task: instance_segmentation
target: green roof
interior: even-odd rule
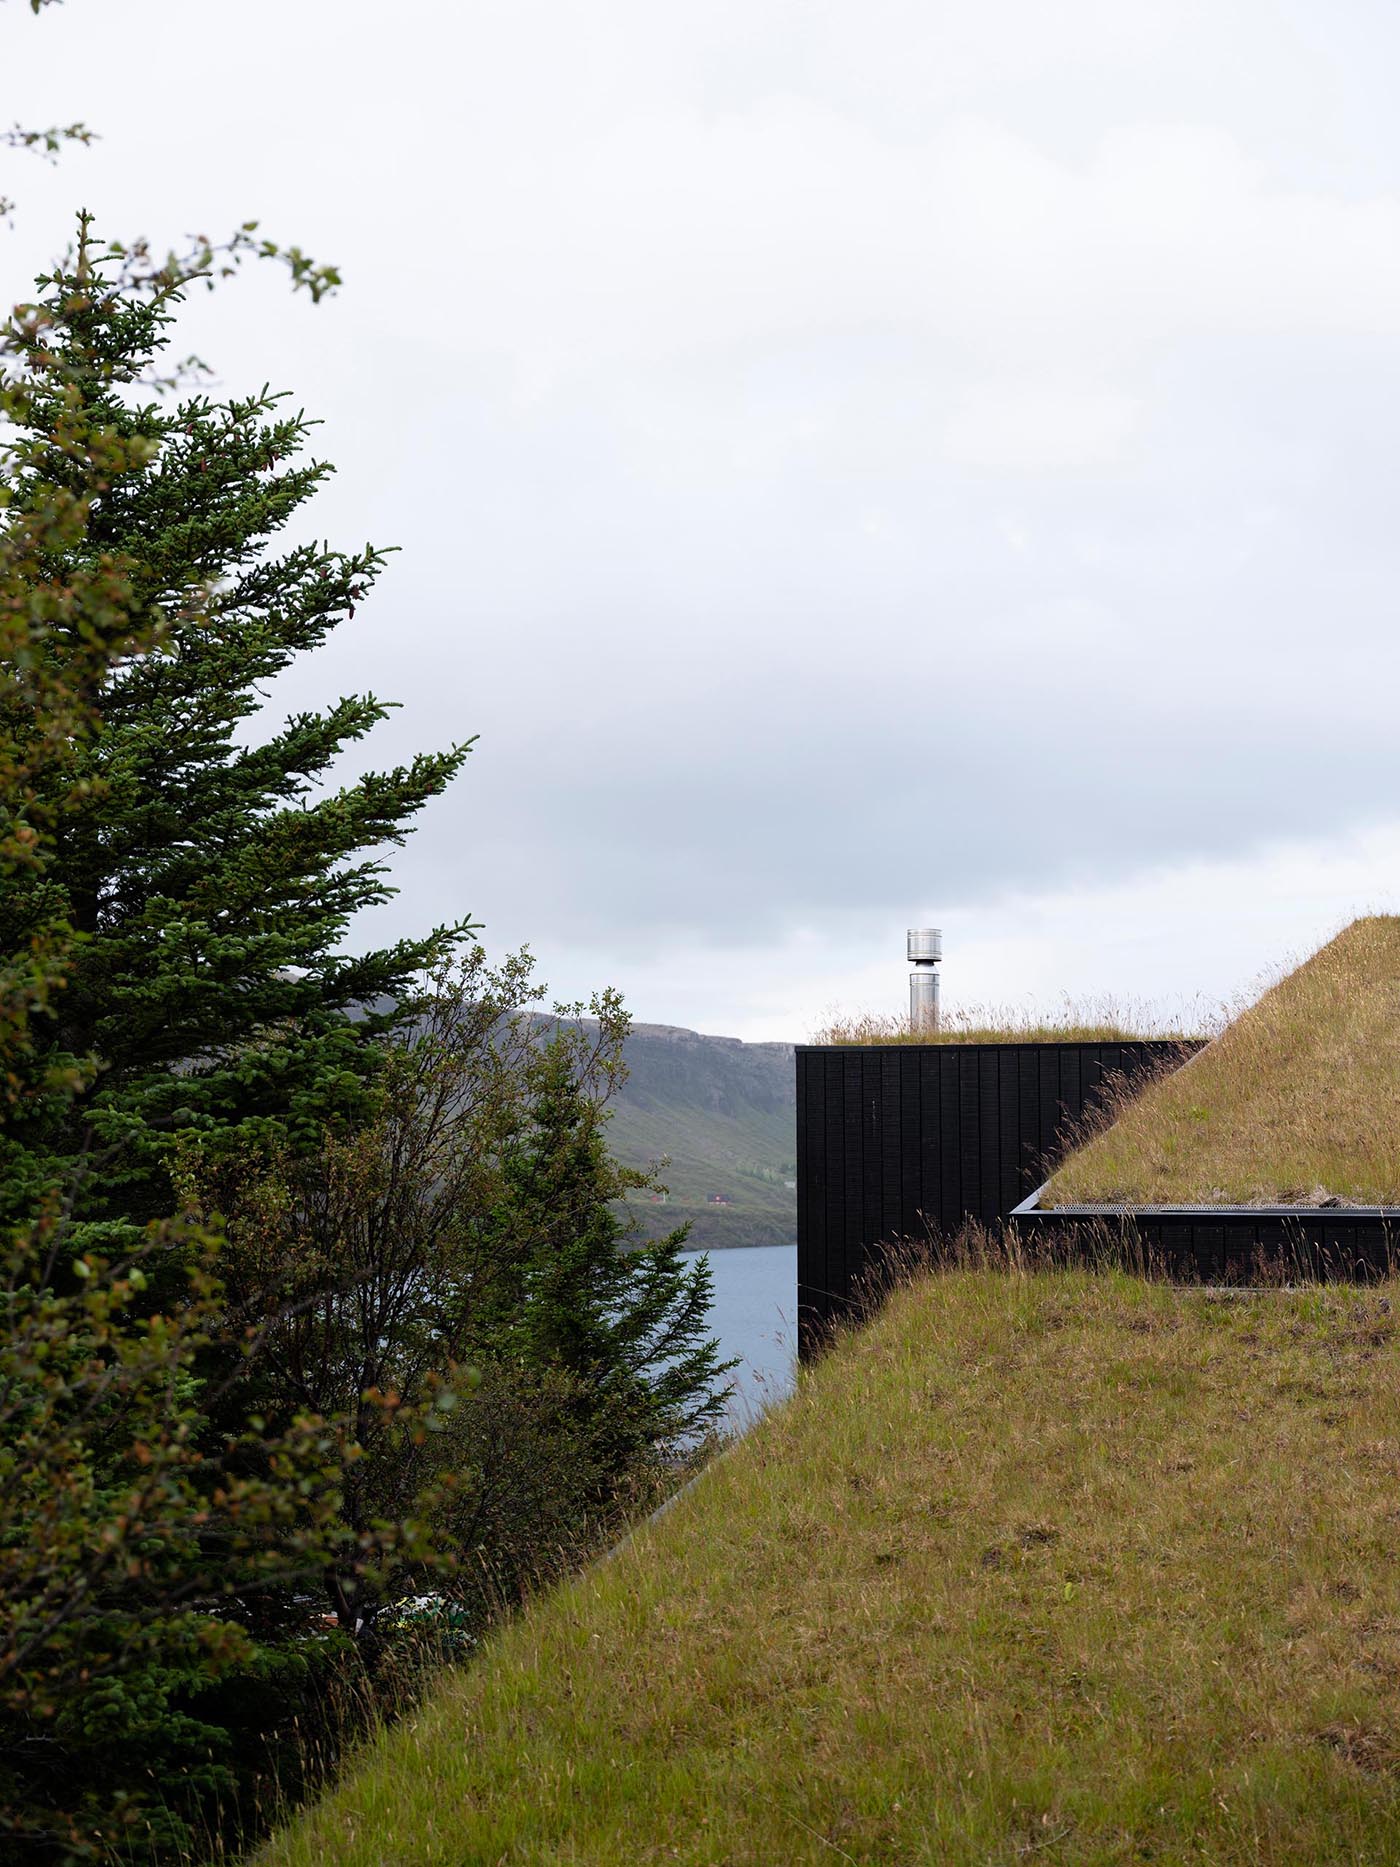
[[[1071,1155],[1053,1177],[1042,1206],[1108,1202],[1152,1204],[1400,1203],[1400,917],[1361,918],[1267,991],[1188,1062],[1129,1101],[1113,1124]]]
[[[346,1778],[257,1857],[264,1867],[465,1867],[472,1862],[830,1867],[836,1861],[954,1867],[1023,1862],[1378,1863],[1400,1859],[1400,1564],[1396,1563],[1394,1397],[1400,1369],[1400,1307],[1378,1293],[1315,1289],[1241,1301],[1108,1275],[956,1271],[922,1280],[803,1378],[798,1392],[613,1557],[539,1600],[347,1769]]]

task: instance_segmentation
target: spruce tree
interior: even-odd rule
[[[606,992],[592,1001],[599,1034],[594,1058],[579,1024],[565,1023],[531,1051],[525,1076],[526,1111],[503,1150],[504,1191],[494,1220],[502,1235],[511,1237],[518,1280],[511,1317],[500,1326],[499,1346],[524,1363],[563,1370],[578,1382],[579,1406],[607,1443],[607,1459],[621,1474],[645,1452],[677,1449],[719,1423],[729,1392],[723,1379],[738,1363],[722,1360],[710,1327],[712,1279],[707,1255],[686,1263],[687,1226],[638,1246],[623,1203],[629,1193],[653,1185],[651,1176],[618,1164],[607,1149],[608,1095],[625,1073],[621,1049],[629,1021],[615,993]]]
[[[606,1148],[609,1097],[624,1077],[628,1018],[615,992],[541,1016],[526,953],[494,969],[476,947],[436,974],[416,1020],[390,1043],[374,1119],[298,1158],[190,1150],[190,1181],[227,1225],[221,1262],[233,1323],[263,1343],[247,1384],[261,1418],[277,1427],[302,1408],[351,1421],[358,1455],[339,1490],[346,1545],[352,1552],[377,1521],[432,1525],[376,1595],[330,1566],[325,1577],[330,1604],[346,1628],[382,1614],[398,1594],[419,1588],[425,1549],[455,1574],[458,1594],[473,1594],[472,1565],[485,1560],[493,1573],[520,1572],[539,1537],[575,1548],[599,1525],[614,1525],[627,1499],[691,1456],[725,1409],[729,1370],[710,1329],[711,1279],[708,1259],[688,1260],[684,1227],[639,1249],[626,1217],[626,1196],[652,1184],[651,1176],[614,1162]],[[548,1471],[537,1526],[524,1500]],[[371,1403],[375,1395],[393,1395],[391,1410]]]
[[[77,936],[66,985],[35,1023],[41,1060],[54,1073],[88,1061],[94,1066],[79,1094],[9,1127],[4,1175],[10,1217],[89,1159],[82,1211],[105,1231],[170,1209],[170,1144],[190,1132],[248,1140],[272,1126],[294,1144],[314,1144],[326,1122],[361,1112],[389,1002],[403,1003],[411,981],[454,943],[453,927],[359,955],[342,950],[351,917],[390,894],[381,854],[461,767],[465,744],[338,787],[327,782],[334,760],[386,716],[386,703],[366,693],[290,718],[277,730],[249,735],[266,684],[356,612],[385,561],[372,545],[348,554],[317,543],[281,545],[279,535],[333,469],[305,453],[311,422],[266,388],[242,400],[158,394],[155,383],[182,288],[140,289],[120,249],[101,249],[84,221],[76,257],[39,281],[40,297],[28,324],[26,422],[9,449],[8,498],[14,517],[84,471],[62,448],[65,423],[113,436],[113,470],[97,490],[74,484],[88,511],[81,538],[58,537],[37,575],[69,580],[85,566],[119,566],[127,613],[152,619],[153,641],[118,659],[87,696],[100,731],[74,748],[62,817],[55,817],[42,891],[0,903],[8,951],[22,942],[27,921],[64,919]],[[55,679],[83,644],[59,627],[44,638]]]
[[[278,1651],[253,1639],[251,1606],[314,1579],[343,1544],[334,1516],[344,1448],[335,1425],[304,1418],[270,1434],[240,1417],[223,1436],[208,1431],[203,1363],[225,1331],[228,1304],[212,1270],[218,1239],[181,1221],[152,1226],[119,1264],[82,1250],[70,1194],[51,1157],[68,1104],[89,1092],[93,1071],[63,1049],[60,1013],[66,980],[85,952],[69,921],[70,892],[53,871],[71,826],[89,821],[99,795],[95,736],[112,676],[169,640],[169,630],[134,561],[92,535],[114,483],[140,477],[157,448],[138,430],[120,431],[64,377],[65,359],[45,336],[52,310],[39,306],[0,320],[0,414],[6,444],[0,520],[0,1124],[7,1235],[0,1237],[0,1859],[185,1859],[237,1775],[233,1745],[210,1698],[246,1677],[304,1678],[318,1659],[306,1640]],[[125,286],[164,295],[228,258],[205,244],[154,269],[137,257],[124,265]]]

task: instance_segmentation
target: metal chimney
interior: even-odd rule
[[[941,930],[936,928],[908,929],[907,936],[907,956],[911,966],[910,982],[910,1027],[913,1032],[936,1033],[939,1027],[939,974],[936,968],[942,957]]]

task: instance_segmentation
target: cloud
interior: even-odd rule
[[[1130,437],[1141,403],[1131,395],[1087,387],[994,382],[971,384],[961,392],[944,426],[943,445],[948,460],[962,466],[1030,471],[1107,465],[1116,460]]]
[[[487,1],[468,10],[404,0],[391,23],[365,0],[192,13],[168,0],[74,1],[39,21],[0,19],[5,63],[33,118],[93,118],[104,144],[24,183],[15,287],[54,244],[79,191],[115,232],[229,225],[251,213],[346,268],[347,292],[312,315],[267,279],[192,305],[182,344],[215,358],[230,388],[282,381],[325,422],[318,440],[341,471],[307,523],[318,535],[404,547],[354,626],[276,691],[275,709],[366,687],[404,702],[368,758],[481,733],[466,774],[394,862],[403,891],[384,928],[476,909],[500,945],[532,937],[570,993],[602,975],[636,980],[643,1014],[729,1025],[743,966],[783,977],[797,947],[813,980],[860,970],[871,929],[951,907],[983,917],[1000,901],[1078,900],[1084,949],[1104,939],[1103,891],[1204,862],[1241,875],[1282,837],[1323,849],[1382,821],[1400,789],[1391,713],[1400,660],[1394,617],[1395,410],[1400,398],[1400,139],[1385,76],[1400,53],[1400,16],[1227,0],[999,0],[953,9],[904,0]],[[1167,965],[1169,935],[1141,963]]]
[[[1126,880],[1044,891],[1012,888],[981,903],[911,898],[905,913],[794,927],[780,943],[760,942],[728,948],[671,943],[627,967],[629,986],[638,1003],[668,1003],[677,1023],[712,1023],[716,1004],[728,1015],[716,1029],[744,1038],[810,1041],[833,1016],[901,1015],[907,1007],[906,926],[942,923],[944,938],[943,990],[948,1007],[1001,1007],[1021,1013],[1113,1001],[1125,1015],[1200,1030],[1247,1001],[1360,913],[1400,912],[1400,823],[1400,818],[1344,839],[1277,841],[1249,859],[1164,864]],[[589,947],[586,957],[597,967],[616,956]]]

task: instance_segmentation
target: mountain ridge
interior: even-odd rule
[[[613,1099],[607,1144],[625,1165],[646,1169],[665,1157],[658,1177],[669,1190],[664,1201],[641,1195],[629,1203],[641,1236],[653,1238],[688,1222],[695,1250],[790,1244],[796,1239],[794,1045],[777,1042],[757,1043],[656,1022],[633,1023],[623,1049],[629,1075]]]

